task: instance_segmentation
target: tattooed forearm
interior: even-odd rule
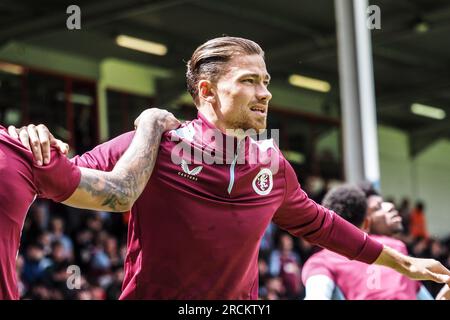
[[[123,193],[121,188],[122,182],[116,178],[112,179],[113,173],[111,172],[103,172],[87,169],[83,169],[82,177],[79,186],[78,185],[79,192],[87,193],[86,195],[95,203],[100,204],[100,208],[108,209],[114,211],[126,211],[130,206],[131,200],[127,195]]]
[[[152,173],[156,160],[160,142],[164,127],[157,121],[152,121],[148,121],[140,124],[129,147],[117,163],[111,172],[103,172],[91,169],[81,168],[82,175],[81,180],[74,196],[64,203],[71,205],[98,210],[114,211],[121,212],[129,210],[135,201],[140,195],[144,189]]]
[[[136,131],[135,136],[132,142],[127,150],[117,163],[113,171],[116,175],[117,185],[121,190],[122,197],[120,200],[127,198],[133,203],[140,195],[144,189],[153,171],[155,164],[159,148],[161,138],[164,128],[158,121],[151,125],[141,124]]]

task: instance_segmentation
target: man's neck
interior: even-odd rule
[[[237,129],[227,128],[227,127],[224,120],[221,116],[217,114],[211,106],[202,106],[198,108],[198,110],[208,122],[223,133],[223,134],[236,137],[239,141],[243,139],[245,139],[246,135],[244,130],[242,129]]]

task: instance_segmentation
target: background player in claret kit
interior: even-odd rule
[[[303,282],[306,288],[306,299],[347,300],[384,300],[411,299],[430,300],[434,298],[420,282],[411,280],[391,269],[381,266],[368,266],[357,261],[351,261],[341,256],[327,250],[323,250],[310,257],[304,266],[302,276]],[[401,218],[391,203],[385,202],[375,189],[368,183],[363,183],[358,186],[348,185],[343,185],[330,190],[325,197],[322,204],[340,215],[348,221],[365,231],[370,233],[372,238],[403,253],[408,254],[405,244],[392,236],[402,231],[402,223]]]
[[[161,136],[164,130],[176,128],[179,123],[171,114],[163,110],[154,109],[145,111],[138,120],[138,128],[130,146],[111,172],[104,172],[83,168],[79,168],[56,150],[52,150],[51,161],[43,166],[33,163],[32,154],[17,140],[9,136],[4,128],[0,125],[0,173],[2,177],[0,189],[0,299],[19,299],[16,275],[16,257],[19,247],[20,236],[28,208],[37,196],[47,198],[73,206],[88,209],[123,212],[128,210],[143,190],[152,172]]]
[[[121,299],[258,299],[258,255],[260,240],[270,221],[292,234],[361,262],[388,265],[413,278],[449,282],[450,272],[437,261],[408,257],[370,238],[363,232],[334,213],[311,200],[301,188],[292,167],[271,140],[256,141],[249,136],[242,134],[242,129],[265,129],[269,102],[272,96],[268,88],[270,79],[264,60],[264,53],[258,44],[248,39],[232,37],[219,37],[206,42],[197,48],[188,63],[186,76],[189,91],[198,109],[198,118],[163,136],[154,171],[147,186],[132,208],[129,226],[127,255],[125,263],[125,276]],[[103,170],[111,170],[131,141],[132,133],[126,133],[72,160],[76,165]],[[208,154],[213,150],[221,163],[205,163],[190,165],[194,159],[187,154],[178,154],[179,142]],[[278,164],[278,170],[274,170],[269,163],[252,163],[248,150],[258,149],[259,159],[271,159]],[[207,140],[206,136],[219,137],[213,141]],[[237,161],[238,154],[243,155],[242,162]]]

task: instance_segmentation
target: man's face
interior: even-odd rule
[[[370,196],[367,201],[368,207],[368,216],[371,221],[370,233],[390,236],[403,230],[402,219],[395,207],[392,203],[388,202],[383,202],[382,197],[378,196]]]
[[[267,88],[270,78],[263,58],[259,55],[237,55],[230,60],[224,68],[223,73],[219,78],[216,84],[217,96],[217,105],[216,112],[221,112],[218,116],[221,126],[227,129],[241,129],[246,130],[251,129],[260,130],[266,128],[266,124],[268,108],[268,104],[272,96]]]

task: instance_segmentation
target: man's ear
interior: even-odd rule
[[[212,85],[212,83],[208,80],[200,80],[198,84],[198,91],[199,99],[207,102],[211,104],[214,104],[216,100],[215,93],[215,89]]]

